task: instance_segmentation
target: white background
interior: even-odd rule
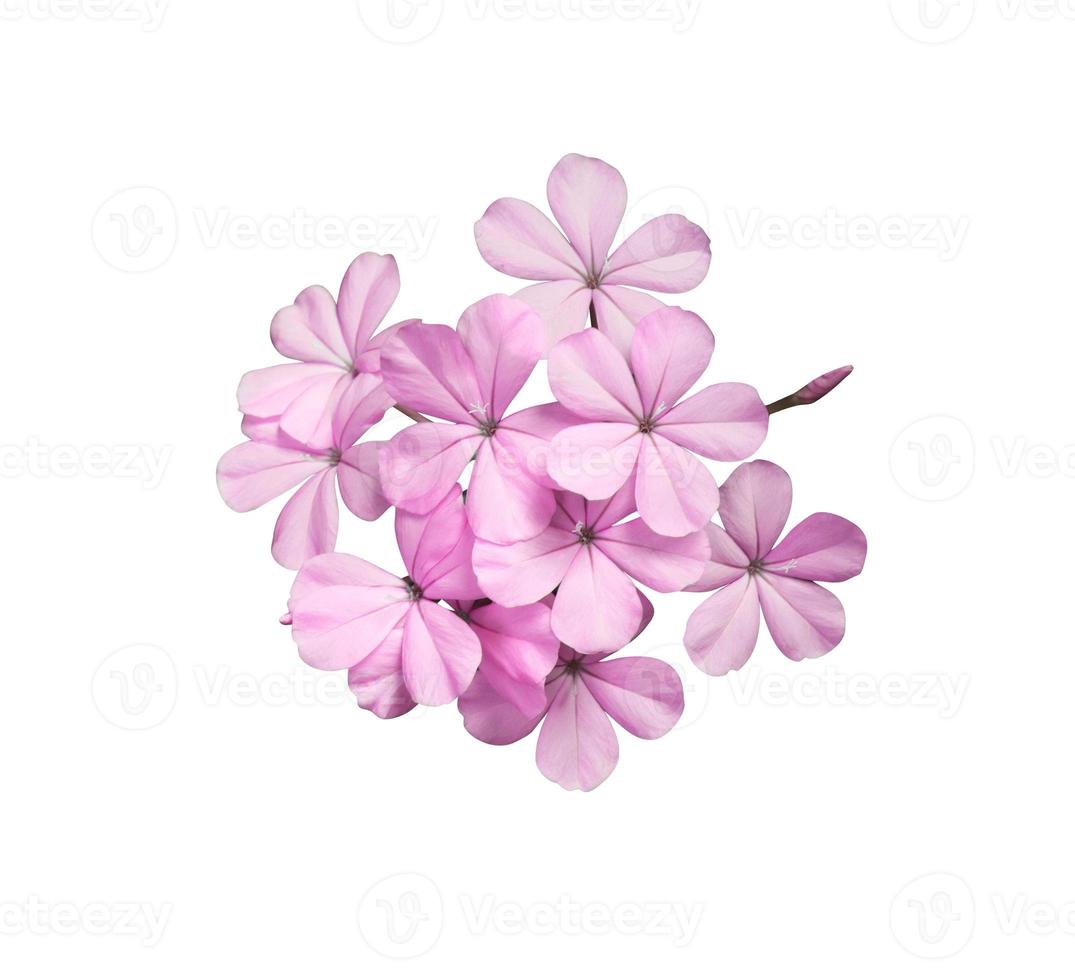
[[[9,977],[444,976],[614,975],[896,977],[1067,976],[1075,946],[1075,863],[1071,851],[1071,572],[1075,434],[1071,424],[1074,5],[993,0],[930,1],[708,2],[699,9],[645,0],[416,4],[411,24],[393,33],[381,2],[278,2],[2,0],[2,397],[3,805],[0,815],[0,971]],[[848,608],[848,637],[827,659],[795,666],[765,636],[741,676],[706,681],[679,646],[695,596],[659,598],[657,620],[635,647],[684,667],[688,707],[680,729],[652,744],[622,734],[620,767],[594,794],[567,794],[535,770],[532,740],[500,750],[469,739],[453,706],[383,723],[350,703],[342,679],[301,669],[287,631],[277,624],[292,577],[268,555],[277,506],[236,516],[216,496],[214,463],[239,437],[233,390],[242,371],[277,361],[267,336],[271,314],[311,282],[334,288],[351,257],[368,248],[398,252],[404,284],[395,314],[451,323],[471,300],[520,285],[483,264],[471,226],[496,196],[515,195],[542,205],[546,174],[564,152],[598,155],[622,169],[632,196],[627,229],[664,210],[683,210],[711,233],[715,260],[708,281],[682,300],[714,327],[718,351],[707,380],[749,380],[770,400],[849,360],[856,373],[823,404],[777,415],[761,455],[783,464],[795,481],[793,520],[827,509],[860,523],[871,543],[864,575],[834,589]],[[346,523],[340,546],[397,568],[389,520]],[[129,455],[164,462],[162,478],[130,473]]]

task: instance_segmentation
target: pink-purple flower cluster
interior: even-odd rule
[[[647,629],[655,610],[640,586],[656,592],[712,592],[687,622],[685,647],[699,668],[717,676],[742,667],[755,649],[762,615],[778,648],[793,661],[823,655],[843,639],[845,612],[835,596],[817,583],[849,579],[862,569],[867,543],[858,527],[832,514],[813,514],[777,543],[791,509],[791,481],[783,469],[762,459],[740,464],[720,487],[704,461],[737,462],[755,455],[766,437],[771,411],[749,384],[718,382],[691,393],[711,363],[714,335],[697,314],[661,303],[649,291],[679,293],[699,285],[710,266],[710,243],[702,229],[676,214],[654,218],[612,248],[625,212],[627,191],[620,173],[600,160],[569,154],[550,174],[547,197],[559,229],[536,207],[514,198],[495,201],[475,226],[477,245],[488,263],[507,274],[537,282],[514,295],[492,295],[468,307],[454,327],[411,319],[381,329],[400,291],[399,273],[392,256],[362,254],[348,268],[336,299],[319,285],[306,289],[272,320],[272,344],[290,362],[247,373],[237,393],[247,440],[225,454],[218,467],[218,487],[230,507],[245,512],[291,491],[276,523],[271,552],[279,564],[297,571],[286,614],[301,658],[316,669],[345,670],[358,704],[384,719],[456,700],[467,732],[490,744],[514,743],[540,726],[536,760],[542,773],[566,788],[591,790],[609,776],[619,756],[612,720],[638,738],[655,739],[674,727],[684,709],[682,684],[672,666],[650,657],[611,657]],[[371,522],[393,507],[400,558],[389,572],[362,558],[336,553],[340,497],[351,514]],[[545,357],[553,402],[527,407],[514,403]],[[416,422],[385,441],[367,437],[393,405]],[[834,371],[776,405],[809,404],[844,378]]]

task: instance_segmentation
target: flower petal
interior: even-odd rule
[[[468,492],[467,515],[476,537],[502,544],[509,544],[534,537],[547,528],[555,509],[554,491],[533,482],[525,470],[519,468],[511,451],[503,448],[499,431],[490,439],[485,440],[479,449]]]
[[[767,625],[775,643],[784,655],[795,661],[818,657],[830,651],[842,640],[845,630],[845,615],[842,605],[835,595],[815,583],[767,573],[757,575],[759,597]]]
[[[371,441],[356,445],[343,452],[337,472],[340,494],[346,507],[356,516],[363,520],[372,521],[381,516],[390,506],[381,489],[379,462],[380,451],[387,443]]]
[[[698,380],[709,365],[715,343],[711,330],[698,315],[677,307],[663,307],[642,319],[637,325],[630,352],[630,362],[646,416],[653,417],[673,407]]]
[[[312,477],[295,492],[282,509],[275,526],[271,553],[275,560],[284,567],[295,570],[299,569],[304,561],[317,555],[334,551],[337,537],[339,519],[335,469],[328,469]]]
[[[500,545],[478,539],[474,547],[473,562],[478,581],[488,596],[501,605],[516,607],[536,602],[542,599],[561,583],[580,545],[577,535],[572,531],[551,526],[535,538],[510,545]]]
[[[678,404],[659,419],[657,429],[663,436],[692,451],[711,459],[723,461],[737,461],[752,455],[763,443],[768,432],[769,413],[754,387],[738,383],[723,383],[708,387]]]
[[[637,631],[643,617],[643,610],[637,590],[629,577],[602,551],[596,547],[580,546],[576,552],[559,588],[553,605],[552,630],[562,642],[582,653],[614,652],[629,643]]]
[[[618,761],[618,742],[608,718],[586,685],[578,681],[575,675],[566,673],[550,687],[550,705],[538,738],[536,758],[539,770],[549,779],[570,790],[578,789],[589,791],[601,784],[612,772]]]
[[[411,578],[429,599],[475,599],[484,595],[474,576],[472,566],[473,534],[467,521],[460,489],[456,486],[450,489],[438,505],[427,515],[421,516],[397,510],[395,524],[397,541],[406,567]]]
[[[769,572],[806,580],[834,582],[844,581],[858,575],[863,568],[867,547],[866,537],[859,527],[843,518],[829,513],[815,513],[796,525],[776,548],[763,559],[763,568]]]
[[[340,451],[351,447],[377,422],[381,420],[393,403],[393,399],[378,376],[366,374],[353,378],[341,392],[332,417],[332,446]]]
[[[648,221],[627,238],[611,256],[602,282],[611,285],[623,285],[669,293],[683,292],[694,288],[703,281],[709,269],[711,258],[710,239],[702,229],[681,215],[667,214]]]
[[[750,560],[762,558],[769,554],[786,523],[791,508],[792,488],[790,477],[782,468],[768,461],[758,460],[738,466],[721,488],[720,518],[724,527]]]
[[[301,292],[293,304],[278,311],[270,324],[270,336],[273,344],[282,355],[300,361],[333,364],[349,370],[351,366],[350,354],[340,328],[335,299],[323,286],[311,286]]]
[[[487,263],[499,271],[518,278],[539,280],[585,279],[582,262],[564,236],[542,212],[529,203],[513,198],[503,198],[493,202],[475,225],[474,232],[478,250]]]
[[[545,681],[555,666],[560,643],[551,630],[551,609],[542,602],[511,609],[494,604],[477,607],[470,614],[470,623],[482,646],[481,676],[525,717],[539,715],[545,708]]]
[[[553,439],[549,446],[548,473],[559,486],[594,500],[604,500],[612,497],[634,473],[643,442],[637,423],[615,422],[595,422],[567,428]]]
[[[587,327],[593,291],[578,279],[570,279],[536,283],[515,293],[515,297],[529,306],[541,319],[544,329],[543,357],[562,339]]]
[[[551,173],[547,185],[547,196],[553,213],[574,249],[585,262],[588,273],[595,279],[603,272],[612,242],[623,219],[626,208],[627,192],[625,181],[618,170],[601,160],[576,154],[568,154],[560,160]]]
[[[712,518],[718,507],[719,491],[714,477],[698,458],[654,431],[643,440],[635,480],[635,491],[639,514],[652,529],[660,534],[678,536],[701,530]]]
[[[382,348],[380,360],[381,377],[395,401],[415,411],[455,422],[476,425],[475,413],[480,411],[482,401],[473,364],[458,334],[449,327],[441,324],[412,323],[402,326]]]
[[[578,424],[580,420],[557,403],[551,403],[522,410],[504,419],[497,428],[496,439],[500,452],[510,454],[514,468],[518,471],[527,473],[533,482],[551,489],[558,489],[558,484],[549,476],[547,466],[550,441],[562,430],[572,425]]]
[[[755,583],[755,576],[744,574],[741,578],[710,596],[695,610],[688,620],[684,642],[692,661],[701,669],[710,675],[721,676],[744,666],[756,646],[760,624],[758,593]]]
[[[723,587],[737,580],[746,573],[750,560],[727,532],[717,524],[711,523],[704,528],[710,547],[710,558],[705,564],[705,570],[699,579],[682,590],[689,592],[710,592]]]
[[[609,339],[625,358],[629,357],[636,326],[645,316],[664,307],[663,303],[650,295],[633,289],[603,284],[593,293],[593,302],[598,328]]]
[[[382,492],[395,506],[416,513],[427,513],[440,502],[455,483],[483,441],[481,434],[469,425],[430,423],[418,423],[400,431],[387,443],[380,456]]]
[[[419,704],[436,705],[448,703],[460,695],[470,684],[481,659],[481,648],[477,636],[463,621],[447,608],[423,599],[412,603],[404,619],[402,657],[402,672],[409,694]]]
[[[393,256],[369,252],[361,254],[351,263],[342,280],[337,307],[338,319],[352,364],[362,354],[367,344],[397,298],[400,288],[400,279],[397,263]]]
[[[239,410],[244,414],[259,418],[278,418],[298,399],[311,389],[322,392],[321,397],[327,401],[328,392],[345,376],[342,367],[316,363],[288,363],[251,371],[244,374],[240,382],[237,395]]]
[[[640,519],[602,530],[594,543],[617,566],[637,581],[660,592],[668,593],[682,590],[700,577],[710,552],[708,540],[704,530],[677,537],[668,537],[655,533]]]
[[[348,684],[359,705],[382,719],[388,719],[398,717],[412,710],[416,704],[407,691],[402,672],[402,654],[403,628],[395,628],[375,650],[359,663],[351,667],[348,672]]]
[[[484,670],[480,667],[471,684],[458,700],[458,708],[464,719],[464,726],[470,735],[491,745],[504,745],[514,743],[531,733],[544,716],[545,703],[543,695],[541,709],[531,717],[520,712],[517,707],[501,695],[486,678]]]
[[[481,399],[482,418],[499,422],[543,355],[545,348],[544,326],[539,316],[522,300],[501,294],[485,298],[472,305],[462,314],[458,326],[458,334],[473,363]]]
[[[680,719],[684,706],[682,682],[674,669],[666,663],[649,657],[627,657],[588,663],[579,675],[602,709],[633,736],[653,740],[668,733]]]
[[[250,441],[239,445],[226,452],[218,464],[217,477],[219,491],[226,504],[236,511],[245,512],[253,510],[299,484],[315,474],[328,468],[328,460],[313,457],[307,452],[265,442]]]
[[[549,382],[555,396],[565,408],[589,421],[638,422],[642,416],[642,405],[627,362],[610,340],[597,330],[587,330],[564,339],[550,352],[548,367]]]

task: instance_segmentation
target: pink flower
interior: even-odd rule
[[[742,383],[715,384],[680,402],[708,366],[714,347],[713,334],[698,316],[678,308],[663,308],[640,321],[631,345],[629,365],[606,338],[593,329],[566,339],[555,347],[549,357],[549,382],[561,404],[585,422],[562,430],[550,443],[548,472],[559,485],[592,499],[609,498],[627,483],[633,484],[640,516],[653,531],[677,537],[703,528],[716,511],[719,500],[717,484],[707,468],[691,453],[722,461],[740,460],[756,452],[767,434],[769,413],[755,389]]]
[[[367,696],[371,707],[379,702],[384,716],[401,713],[400,685],[417,704],[438,705],[452,701],[469,685],[481,659],[481,643],[472,628],[438,600],[474,600],[483,595],[472,572],[471,557],[474,539],[466,521],[460,489],[455,486],[429,515],[419,516],[396,511],[396,537],[408,576],[399,578],[355,556],[336,554],[320,556],[305,562],[294,583],[289,603],[293,634],[301,658],[312,667],[325,670],[350,669],[349,683]]]
[[[484,298],[463,313],[456,332],[444,325],[418,324],[402,326],[381,353],[381,369],[385,384],[397,401],[418,412],[447,420],[448,424],[420,423],[404,430],[391,440],[381,458],[383,490],[393,505],[422,514],[437,504],[473,458],[476,462],[468,493],[467,512],[476,536],[504,544],[535,536],[547,527],[554,509],[553,488],[545,469],[547,438],[575,419],[556,405],[542,406],[509,416],[507,410],[540,359],[542,344],[541,324],[535,313],[523,302],[501,295]]]
[[[621,649],[638,632],[645,608],[632,579],[660,592],[677,592],[699,579],[710,553],[705,531],[674,538],[658,536],[640,520],[621,522],[635,510],[632,487],[626,486],[611,499],[593,502],[566,491],[556,494],[556,509],[549,527],[535,538],[506,546],[478,540],[474,552],[474,571],[486,594],[501,605],[513,607],[537,602],[556,589],[551,621],[553,632],[563,642],[586,653]]]
[[[536,207],[518,199],[506,198],[495,201],[475,225],[475,240],[484,259],[498,271],[520,278],[540,281],[516,294],[540,314],[547,330],[546,351],[565,336],[585,328],[592,305],[599,326],[623,353],[627,353],[637,320],[663,305],[658,300],[631,287],[675,294],[692,289],[704,279],[710,265],[710,242],[704,231],[677,213],[653,218],[628,237],[610,257],[608,253],[625,214],[627,190],[620,172],[600,160],[570,153],[557,164],[548,179],[548,202],[566,237]]]
[[[545,703],[544,682],[556,663],[559,643],[550,629],[550,607],[542,603],[510,609],[483,600],[450,603],[458,616],[468,624],[480,642],[482,656],[479,670],[487,683],[517,710],[529,716],[543,709]],[[411,710],[416,704],[407,689],[402,670],[403,630],[397,626],[377,650],[349,670],[349,686],[361,706],[383,718],[397,717]]]
[[[567,789],[593,790],[615,769],[619,754],[618,741],[609,716],[632,735],[651,740],[668,733],[682,715],[684,700],[680,678],[668,664],[649,657],[629,657],[607,660],[608,654],[583,655],[566,646],[561,646],[556,664],[544,686],[544,703],[535,714],[523,711],[492,684],[482,668],[458,702],[466,728],[474,737],[491,744],[508,744],[524,738],[544,720],[538,739],[536,756],[539,769],[548,778]]]
[[[774,548],[790,512],[792,489],[788,473],[771,462],[759,460],[738,466],[721,489],[720,518],[725,528],[711,525],[708,529],[713,554],[705,574],[689,591],[717,590],[690,616],[684,642],[693,661],[708,673],[719,676],[742,667],[753,652],[759,633],[759,607],[777,647],[792,661],[818,657],[833,649],[844,636],[845,616],[839,600],[815,581],[838,582],[854,577],[862,570],[866,554],[866,537],[856,525],[834,514],[815,513],[800,523]]]
[[[342,393],[335,405],[325,443],[303,443],[292,438],[277,425],[262,423],[253,428],[248,421],[244,428],[254,438],[229,450],[218,463],[217,480],[221,496],[232,509],[243,512],[253,510],[300,484],[279,515],[273,536],[272,555],[282,566],[297,570],[306,559],[335,549],[338,526],[337,482],[345,504],[352,513],[364,520],[375,520],[389,507],[380,490],[378,455],[383,442],[356,443],[393,403],[377,376],[362,375]]]
[[[272,343],[281,354],[300,363],[284,364],[248,372],[241,381],[238,392],[239,409],[252,420],[277,423],[280,429],[299,444],[326,445],[329,441],[333,410],[348,386],[355,383],[360,374],[379,370],[379,349],[399,325],[372,337],[397,297],[401,285],[395,258],[366,252],[355,259],[346,272],[341,285],[338,303],[323,286],[311,286],[301,292],[293,304],[277,312],[270,327]]]

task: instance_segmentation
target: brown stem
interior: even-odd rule
[[[598,328],[598,324],[596,310],[594,301],[591,299],[589,310],[590,327],[596,329]]]
[[[427,422],[431,422],[431,420],[418,412],[396,403],[393,407],[398,411],[414,421],[420,423]]]
[[[851,364],[829,372],[815,379],[794,393],[766,405],[769,415],[800,405],[812,404],[824,397],[844,380],[853,370]]]

